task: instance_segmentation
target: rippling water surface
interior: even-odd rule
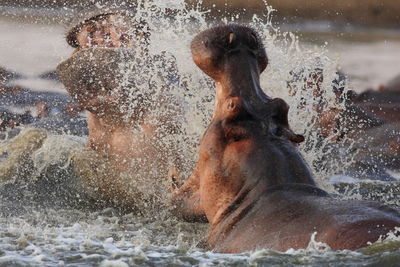
[[[74,210],[47,210],[32,211],[22,216],[0,219],[0,266],[74,266],[91,265],[110,266],[125,266],[130,265],[141,266],[245,266],[298,265],[312,265],[316,266],[321,264],[334,266],[353,265],[373,265],[396,266],[400,259],[400,242],[388,240],[382,243],[378,243],[359,251],[329,251],[316,242],[310,241],[309,247],[304,250],[281,252],[266,250],[230,255],[214,253],[198,248],[205,233],[205,226],[179,222],[169,217],[158,216],[154,218],[142,217],[130,214],[121,216],[114,214],[110,208],[99,212],[85,212]]]
[[[26,134],[18,144],[10,145],[10,141],[0,142],[0,188],[4,198],[0,197],[0,266],[82,266],[86,265],[117,266],[135,265],[140,266],[249,266],[294,265],[369,265],[396,266],[400,261],[400,239],[389,237],[359,251],[333,251],[311,238],[307,249],[282,252],[264,250],[230,255],[213,253],[204,247],[207,225],[181,222],[169,214],[160,199],[167,191],[155,193],[162,204],[142,203],[143,212],[125,214],[117,209],[85,205],[91,202],[80,193],[72,190],[76,178],[70,166],[74,154],[83,152],[85,139],[45,132],[43,139],[37,146],[23,145],[32,143],[32,135]],[[292,79],[291,71],[296,71],[306,77],[315,70],[315,66],[323,68],[325,88],[331,87],[331,81],[337,77],[336,70],[340,64],[357,83],[352,87],[360,87],[366,85],[366,78],[359,75],[364,65],[354,60],[341,61],[335,50],[327,50],[326,45],[318,46],[299,42],[295,35],[272,26],[270,9],[266,6],[265,17],[254,16],[250,24],[260,32],[270,60],[270,65],[262,77],[262,85],[267,94],[283,98],[291,105],[290,120],[295,132],[304,133],[307,139],[306,144],[299,147],[316,175],[318,184],[340,198],[376,198],[385,203],[399,207],[399,188],[397,183],[383,185],[379,182],[371,182],[370,186],[349,188],[341,192],[344,196],[335,191],[328,180],[334,175],[342,175],[344,169],[350,164],[352,156],[340,157],[326,166],[320,164],[331,152],[328,142],[318,140],[312,129],[315,112],[312,107],[314,101],[311,91],[289,96],[286,82]],[[148,21],[152,33],[150,50],[153,56],[165,51],[175,59],[179,81],[171,86],[170,93],[181,99],[185,110],[185,137],[161,138],[163,143],[180,142],[176,149],[185,155],[186,159],[182,176],[187,177],[196,158],[196,145],[209,120],[213,105],[213,84],[192,63],[189,48],[190,41],[198,32],[214,24],[206,21],[204,13],[185,6],[183,1],[171,1],[170,5],[156,1],[146,1],[136,16]],[[19,22],[13,17],[1,18],[0,31],[4,40],[0,45],[0,64],[27,75],[15,83],[37,91],[48,91],[65,93],[63,86],[57,82],[40,80],[35,75],[54,69],[59,62],[68,57],[72,51],[63,40],[64,25],[35,23],[25,21]],[[338,50],[351,51],[346,55],[355,57],[357,52],[374,50],[387,51],[387,43],[362,44],[354,47],[344,43]],[[377,68],[373,74],[367,74],[370,79],[386,81],[387,72]],[[342,104],[332,101],[332,93],[328,89],[322,99],[329,106],[336,107]],[[393,64],[392,55],[384,55],[377,59],[368,58],[384,65]],[[222,19],[220,23],[233,22],[240,19],[240,14]],[[400,45],[395,40],[390,45],[390,54],[398,50]],[[162,87],[164,79],[152,79],[158,87]],[[298,103],[304,99],[308,100],[305,107],[299,107]],[[166,7],[175,7],[175,13],[166,12]],[[149,79],[150,74],[142,73],[144,79]],[[387,191],[382,197],[383,186]],[[164,177],[157,177],[162,181],[166,181]]]

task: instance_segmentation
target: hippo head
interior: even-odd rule
[[[212,28],[201,33],[194,38],[191,45],[193,59],[198,67],[216,82],[216,102],[213,118],[201,141],[199,153],[199,159],[196,170],[200,186],[201,203],[206,213],[207,218],[211,222],[234,201],[242,198],[251,191],[264,191],[270,186],[289,183],[305,183],[314,185],[314,181],[307,165],[295,146],[304,140],[303,136],[293,133],[288,124],[288,104],[282,99],[268,97],[261,88],[259,78],[267,66],[268,60],[265,50],[258,34],[249,27],[237,25],[226,25]]]

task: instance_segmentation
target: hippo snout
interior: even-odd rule
[[[250,55],[252,57],[256,60],[258,69],[257,72],[261,73],[267,67],[268,59],[263,45],[258,33],[251,28],[243,25],[230,24],[228,25],[215,27],[202,32],[194,38],[191,44],[192,57],[198,67],[213,79],[221,79],[226,72],[226,69],[233,63],[228,59],[232,56],[237,54],[244,53],[246,57]],[[246,68],[239,63],[235,65],[238,68]]]

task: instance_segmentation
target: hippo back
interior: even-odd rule
[[[383,236],[400,224],[400,213],[396,210],[373,202],[359,201],[343,201],[330,197],[326,192],[313,186],[300,184],[288,184],[272,187],[259,196],[255,196],[250,193],[235,211],[222,218],[220,222],[211,229],[209,236],[210,243],[217,251],[233,253],[249,250],[262,249],[271,249],[285,251],[291,248],[297,249],[307,247],[313,235],[316,231],[316,240],[327,244],[333,249],[356,249],[366,246],[368,242],[375,242],[381,235]]]

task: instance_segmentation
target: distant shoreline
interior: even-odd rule
[[[297,0],[267,0],[266,2],[276,10],[273,21],[287,24],[296,23],[300,23],[308,21],[325,21],[346,27],[347,26],[367,26],[383,28],[400,28],[400,0],[394,0],[307,0],[303,1]],[[239,12],[243,20],[248,20],[255,14],[260,15],[266,12],[265,4],[263,0],[203,0],[202,9],[211,11],[210,16],[217,17],[223,15],[227,15],[232,12]],[[90,5],[90,1],[84,0],[61,0],[57,1],[51,0],[2,0],[0,6],[0,10],[6,6],[13,7],[54,8],[54,13],[57,13],[57,9],[64,7],[72,8]],[[196,4],[198,0],[185,0],[190,4]],[[99,2],[111,2],[109,1],[99,0]]]
[[[274,20],[286,23],[294,23],[304,21],[330,21],[336,24],[381,27],[400,28],[400,0],[302,0],[267,0],[266,2],[276,10],[274,13]],[[246,13],[251,14],[260,14],[266,11],[264,0],[203,0],[204,7],[210,8],[215,4],[214,10],[220,10],[223,12],[230,12],[236,10],[241,10],[246,9]],[[197,2],[194,0],[186,0],[190,3]],[[212,11],[215,16],[218,12]]]

